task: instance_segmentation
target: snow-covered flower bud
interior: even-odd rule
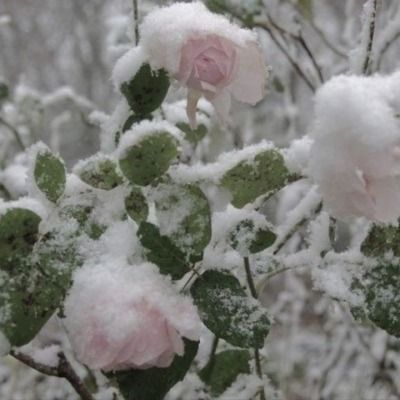
[[[74,283],[65,302],[65,324],[72,346],[79,361],[93,369],[101,369],[106,371],[132,368],[141,369],[153,367],[168,367],[176,355],[183,355],[184,349],[183,337],[193,340],[199,340],[200,321],[195,307],[189,299],[178,295],[167,280],[160,275],[154,265],[146,263],[141,265],[132,265],[115,266],[111,265],[87,266],[77,271],[74,276]]]

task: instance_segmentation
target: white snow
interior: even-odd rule
[[[147,57],[143,48],[139,46],[131,49],[124,54],[116,63],[112,73],[112,79],[114,83],[116,89],[118,90],[123,83],[128,81],[132,79],[136,74],[139,70],[142,65],[147,62]]]

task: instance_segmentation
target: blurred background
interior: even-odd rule
[[[13,181],[14,169],[27,163],[13,137],[12,128],[18,129],[26,146],[40,139],[61,154],[69,166],[99,150],[100,132],[95,116],[111,113],[120,97],[109,78],[116,60],[134,44],[134,27],[131,0],[0,0],[0,82],[8,88],[9,99],[0,104],[0,190],[4,190],[4,197],[15,198],[24,193],[24,184]],[[229,137],[219,135],[218,127],[214,127],[214,138],[204,161],[212,160],[221,152],[269,138],[282,148],[307,133],[313,114],[313,96],[318,87],[334,75],[356,70],[356,54],[362,25],[364,0],[219,0],[206,2],[213,10],[223,12],[238,23],[257,30],[270,73],[267,97],[254,108],[234,104]],[[400,363],[399,342],[369,325],[357,327],[348,312],[331,299],[312,291],[311,277],[304,271],[284,273],[273,280],[265,289],[264,300],[275,317],[275,324],[264,351],[266,362],[264,368],[281,399],[296,400],[322,399],[353,400],[378,400],[399,399]],[[77,398],[64,381],[44,377],[7,358],[0,365],[0,400],[64,400]],[[396,0],[383,0],[379,4],[371,72],[390,73],[400,67],[400,2]],[[140,17],[156,5],[173,3],[166,1],[139,0]],[[301,240],[294,238],[292,250],[301,245]],[[284,206],[275,218],[284,218]],[[189,399],[183,394],[173,398]]]

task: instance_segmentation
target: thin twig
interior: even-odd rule
[[[373,9],[372,13],[370,17],[369,26],[369,37],[366,52],[366,54],[362,70],[363,74],[369,74],[371,65],[372,53],[372,49],[374,38],[375,32],[376,20],[377,6],[378,0],[374,0],[373,5]]]
[[[135,44],[138,45],[139,41],[139,19],[138,4],[138,0],[133,0],[133,13],[135,28]]]
[[[67,380],[71,384],[82,400],[94,400],[94,398],[74,370],[63,352],[58,353],[58,357],[59,361],[57,367],[50,366],[36,361],[28,355],[12,350],[9,354],[19,361],[37,371],[45,375],[63,378]]]
[[[0,118],[0,123],[7,127],[14,136],[18,144],[23,152],[26,148],[21,138],[21,136],[17,129],[8,122],[1,117]]]
[[[377,59],[377,69],[379,72],[381,65],[382,61],[384,57],[384,56],[389,49],[400,37],[400,31],[398,31],[391,39],[386,42],[381,51]]]
[[[309,217],[303,217],[299,222],[295,224],[292,228],[285,236],[276,246],[273,252],[273,255],[275,255],[279,253],[279,252],[294,235],[298,230],[301,227],[309,220]],[[314,212],[315,214],[319,212],[322,208],[323,205],[321,201],[321,203],[319,203]]]
[[[244,257],[244,264],[246,275],[248,286],[250,291],[253,298],[257,299],[257,293],[253,278],[252,277],[250,266],[249,259],[248,257]],[[256,372],[259,378],[262,380],[263,374],[261,364],[260,354],[258,348],[254,348],[254,354],[255,366]],[[259,393],[260,395],[260,400],[266,400],[265,392],[263,386]]]

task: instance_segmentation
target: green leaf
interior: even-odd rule
[[[239,374],[250,374],[250,370],[249,363],[251,359],[250,353],[246,350],[226,350],[215,355],[199,373],[200,378],[210,387],[211,394],[214,396],[219,396],[230,386],[234,383]]]
[[[384,255],[387,251],[392,251],[394,256],[400,257],[400,228],[395,226],[387,225],[378,225],[374,224],[371,228],[367,237],[362,244],[361,250],[366,256],[373,257],[379,257]]]
[[[147,202],[147,201],[140,188],[133,187],[130,193],[125,199],[125,207],[128,214],[137,224],[146,221],[149,212],[149,208]]]
[[[98,189],[109,190],[113,189],[122,184],[123,184],[123,178],[119,172],[116,163],[110,159],[106,157],[96,157],[93,159],[89,159],[84,165],[79,168],[78,174],[82,181],[93,187]]]
[[[144,120],[152,120],[153,118],[151,114],[150,114],[146,116],[133,114],[128,117],[128,118],[125,122],[120,130],[116,132],[115,137],[115,144],[117,147],[119,143],[122,135],[128,130],[136,123],[138,123]]]
[[[119,161],[121,170],[129,181],[134,184],[141,186],[146,186],[164,174],[168,169],[173,160],[178,156],[177,142],[173,136],[166,132],[157,132],[144,138],[138,143],[127,149],[123,156]]]
[[[142,245],[147,249],[146,256],[147,260],[157,265],[159,268],[162,274],[170,275],[172,279],[181,279],[189,270],[185,256],[171,241],[168,237],[161,235],[158,228],[154,225],[146,222],[142,222],[139,227],[138,236]]]
[[[126,400],[163,400],[171,388],[177,383],[183,379],[190,367],[197,353],[198,347],[198,343],[184,339],[185,345],[185,351],[183,356],[175,356],[171,365],[167,368],[152,368],[140,370],[133,370],[117,372],[108,375],[115,378],[122,394]]]
[[[144,64],[131,81],[123,83],[120,88],[122,93],[126,98],[129,105],[134,112],[139,115],[146,115],[157,109],[162,103],[168,91],[170,83],[167,73],[161,69],[157,71],[152,71],[149,64]]]
[[[48,150],[42,150],[37,153],[34,169],[34,176],[36,184],[40,191],[44,193],[48,200],[55,202],[59,199],[64,192],[66,183],[66,173],[64,164],[60,159],[55,156]]]
[[[64,271],[25,263],[21,268],[20,274],[8,282],[0,286],[1,291],[0,300],[0,328],[13,346],[21,346],[26,344],[32,340],[56,310],[63,299],[69,285],[63,285],[68,280]]]
[[[191,288],[191,292],[195,303],[199,309],[202,320],[207,327],[218,337],[222,338],[232,345],[244,348],[263,348],[264,341],[269,332],[270,326],[270,321],[266,311],[261,306],[257,301],[249,297],[241,286],[239,281],[231,274],[227,271],[208,270],[197,279]]]
[[[250,253],[252,254],[257,253],[271,246],[276,241],[276,235],[273,231],[266,227],[255,227],[254,221],[250,219],[246,219],[237,224],[230,234],[230,245],[244,256],[246,256]]]
[[[298,0],[298,6],[301,12],[306,19],[312,19],[313,13],[313,0]]]
[[[8,98],[10,93],[9,88],[4,82],[0,82],[0,103],[7,99]]]
[[[197,143],[199,142],[206,136],[207,132],[207,127],[203,124],[199,124],[197,128],[192,130],[188,123],[182,122],[180,122],[175,125],[179,128],[179,129],[185,133],[185,139],[192,143]]]
[[[13,270],[15,265],[19,263],[22,260],[29,256],[38,237],[38,229],[41,218],[36,214],[28,209],[18,208],[11,208],[2,215],[0,217],[0,268],[9,272]]]
[[[202,252],[209,242],[211,238],[211,213],[207,198],[198,186],[191,185],[161,184],[154,190],[156,213],[162,232],[166,233],[171,240],[189,259],[194,256],[201,259]]]
[[[285,186],[288,182],[289,176],[289,172],[286,167],[282,156],[277,150],[268,150],[258,154],[252,162],[246,160],[241,162],[226,173],[221,180],[221,185],[230,191],[232,196],[232,204],[236,207],[241,208],[248,203],[252,202],[262,195],[269,196],[273,194]]]
[[[400,337],[400,310],[399,306],[400,302],[400,265],[396,264],[391,264],[383,260],[379,265],[372,268],[366,272],[362,280],[363,289],[365,297],[366,310],[369,319],[377,326],[386,331],[393,336]]]

